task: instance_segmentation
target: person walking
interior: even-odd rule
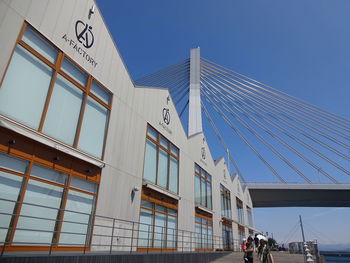
[[[258,234],[255,234],[254,242],[255,246],[255,252],[258,252],[259,242]]]
[[[246,260],[243,262],[248,263],[253,263],[253,254],[254,250],[253,239],[250,235],[247,239],[246,245],[245,256],[247,256],[243,259]]]
[[[241,250],[244,252],[244,256],[243,259],[244,257],[244,262],[247,262],[248,260],[246,256],[246,252],[247,244],[246,246],[247,241],[246,243],[247,240],[244,238],[243,238],[241,246]]]

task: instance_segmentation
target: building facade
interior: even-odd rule
[[[224,158],[214,161],[203,132],[187,137],[167,89],[135,86],[94,1],[90,0],[73,0],[66,1],[44,0],[27,1],[15,0],[0,0],[0,166],[0,240],[3,250],[129,250],[198,250],[233,249],[234,241],[253,233],[253,208],[248,189],[242,186],[238,178],[230,175]]]

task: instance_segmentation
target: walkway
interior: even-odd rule
[[[272,252],[273,257],[275,263],[303,263],[303,255],[297,254],[290,254],[287,252]],[[214,261],[211,262],[214,263],[239,263],[243,262],[243,255],[244,254],[236,252],[238,253],[232,253],[226,256],[220,258]],[[258,263],[259,261],[255,258],[254,257],[254,262]]]

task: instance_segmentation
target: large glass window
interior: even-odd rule
[[[148,126],[147,133],[145,154],[144,169],[144,179],[145,179],[175,193],[178,193],[178,185],[179,163],[179,149],[175,146],[159,133],[154,129],[150,126]]]
[[[222,217],[225,217],[231,219],[232,217],[231,204],[230,191],[222,185],[220,185],[221,206],[221,213]]]
[[[0,91],[0,114],[4,115],[40,132],[44,133],[64,143],[79,149],[98,158],[102,158],[112,98],[112,94],[93,78],[81,69],[64,54],[46,40],[27,24],[24,33],[16,47],[6,72]]]
[[[195,167],[195,204],[203,206],[212,209],[212,184],[211,175],[210,175],[204,170],[196,164]]]
[[[138,248],[172,249],[176,248],[177,224],[177,211],[171,208],[146,200],[141,200],[140,221],[138,243]]]
[[[10,64],[8,68],[0,90],[0,113],[24,124],[34,129],[38,129],[50,84],[53,73],[52,69],[32,54],[27,50],[21,46],[17,46],[14,53]]]
[[[252,210],[251,208],[247,206],[246,208],[247,208],[248,225],[251,226],[253,226],[253,221]]]
[[[88,246],[97,190],[97,184],[72,175],[39,165],[32,160],[28,161],[17,158],[4,153],[0,153],[0,225],[2,229],[0,231],[0,242],[6,242],[11,246],[27,245],[34,246],[49,246],[53,245],[68,246]]]
[[[205,216],[201,214],[196,213],[195,221],[196,239],[196,249],[212,249],[213,247],[213,230],[212,217],[208,216]]]
[[[236,202],[238,221],[240,224],[244,224],[244,217],[243,206],[243,202],[238,198],[236,198]]]
[[[238,225],[238,236],[241,243],[242,241],[245,237],[245,231],[244,226],[240,225]]]

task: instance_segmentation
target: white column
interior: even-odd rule
[[[190,54],[190,80],[189,103],[189,108],[188,131],[188,137],[193,135],[202,132],[202,124],[201,109],[200,86],[200,47],[191,49]]]

